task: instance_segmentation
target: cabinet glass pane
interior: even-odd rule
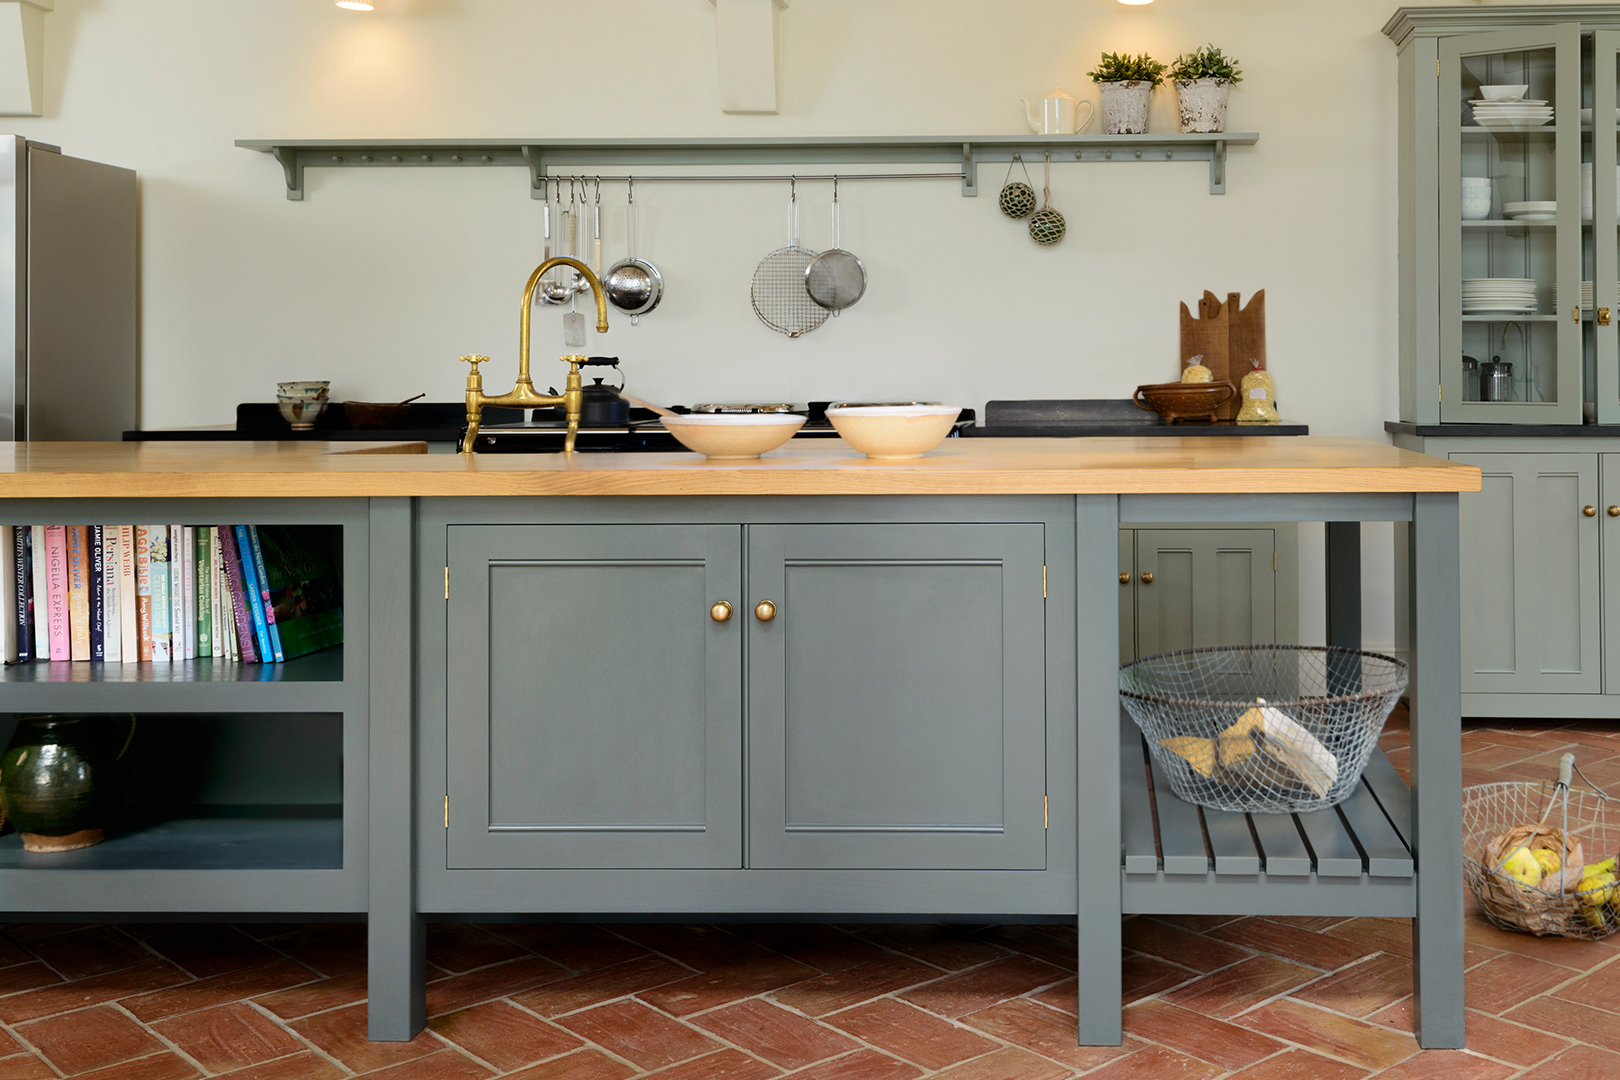
[[[1594,285],[1583,284],[1583,318],[1587,327],[1585,349],[1591,370],[1588,380],[1596,423],[1620,423],[1620,324],[1614,317],[1620,302],[1620,271],[1616,224],[1620,222],[1620,147],[1616,124],[1616,101],[1620,94],[1620,31],[1599,31],[1592,34],[1591,91],[1583,109],[1582,215],[1584,226],[1583,270]]]

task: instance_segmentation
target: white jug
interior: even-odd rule
[[[1020,99],[1026,108],[1026,119],[1031,129],[1037,134],[1052,135],[1068,135],[1081,133],[1089,123],[1093,114],[1093,104],[1089,101],[1081,102],[1058,88],[1042,100],[1042,114],[1038,120],[1034,114],[1028,99]],[[1078,112],[1081,105],[1085,108],[1084,119],[1078,119]]]

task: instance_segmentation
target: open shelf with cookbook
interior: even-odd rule
[[[31,565],[10,574],[8,619],[17,611],[18,582],[38,619],[66,613],[68,626],[48,626],[42,635],[11,628],[28,659],[0,668],[0,746],[11,740],[21,718],[33,716],[107,717],[131,726],[115,766],[103,841],[74,851],[27,851],[18,831],[0,836],[0,909],[9,917],[37,917],[42,913],[360,913],[366,911],[369,706],[366,620],[368,512],[365,500],[208,499],[70,500],[9,500],[13,537],[32,547],[37,522],[50,533],[37,578]],[[117,579],[120,531],[140,555],[138,620],[122,618]],[[59,594],[95,579],[95,525],[108,542],[99,602]],[[34,659],[33,655],[83,655],[83,641],[72,631],[89,611],[102,660]],[[174,594],[163,620],[159,555],[168,555]],[[171,522],[175,549],[159,552],[158,537],[169,538],[170,525],[115,528],[111,522]],[[171,659],[141,659],[162,653],[153,640],[159,626],[170,630]],[[135,650],[125,631],[137,625]],[[279,614],[277,640],[268,630]]]

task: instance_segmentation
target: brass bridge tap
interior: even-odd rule
[[[566,355],[559,358],[570,365],[564,393],[557,395],[536,394],[530,374],[530,322],[534,293],[543,276],[557,266],[566,265],[580,273],[592,289],[598,312],[597,333],[608,331],[605,296],[599,279],[584,263],[570,257],[554,257],[543,262],[531,273],[523,292],[520,319],[520,352],[518,377],[512,392],[497,396],[484,395],[479,365],[489,360],[487,356],[461,356],[461,360],[471,365],[465,389],[467,429],[459,453],[471,455],[479,431],[482,411],[486,406],[507,406],[537,408],[563,406],[568,423],[563,453],[574,454],[583,400],[583,390],[579,367],[588,360],[584,355]]]

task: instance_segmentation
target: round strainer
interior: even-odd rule
[[[832,216],[833,228],[833,248],[823,252],[811,262],[805,273],[805,289],[815,303],[837,315],[860,300],[866,289],[867,277],[864,265],[858,257],[840,247],[838,179],[835,175],[833,183]]]
[[[754,312],[766,326],[791,338],[796,338],[821,326],[828,319],[829,311],[812,300],[806,286],[806,274],[817,254],[799,246],[796,182],[790,182],[789,244],[770,253],[760,262],[753,276],[750,294]]]

